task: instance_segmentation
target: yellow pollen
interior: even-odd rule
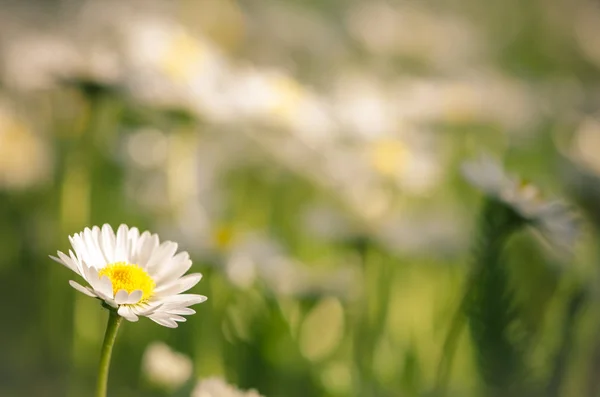
[[[141,290],[143,293],[142,298],[140,302],[146,302],[152,295],[156,285],[154,281],[144,269],[138,265],[125,262],[117,262],[108,265],[98,272],[100,278],[106,276],[110,279],[113,289],[113,293],[115,294],[120,290],[124,290],[130,293],[136,290]]]

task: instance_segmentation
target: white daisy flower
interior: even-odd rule
[[[256,390],[242,391],[233,386],[226,383],[222,378],[215,377],[204,379],[199,381],[192,392],[190,397],[262,397]]]
[[[191,359],[184,354],[174,351],[167,345],[161,342],[153,342],[146,350],[142,359],[142,371],[149,382],[168,391],[176,390],[183,386],[192,375],[193,369],[193,364]]]
[[[181,293],[196,285],[203,275],[196,273],[183,276],[190,268],[192,263],[187,252],[183,251],[176,254],[178,245],[170,241],[159,242],[159,236],[146,231],[141,234],[137,228],[121,225],[118,229],[116,235],[110,225],[106,224],[101,229],[97,226],[69,237],[73,250],[69,250],[69,256],[59,251],[57,257],[50,256],[82,277],[90,286],[84,286],[72,280],[69,282],[72,287],[88,296],[99,299],[116,310],[119,315],[132,322],[137,321],[139,316],[146,316],[158,324],[171,328],[176,328],[179,322],[185,321],[184,315],[190,315],[196,312],[188,306],[204,302],[207,298],[201,295]]]
[[[521,179],[508,175],[498,161],[488,156],[482,156],[478,160],[464,163],[462,169],[464,177],[474,186],[481,190],[488,196],[503,203],[514,210],[525,221],[534,226],[554,245],[567,251],[572,248],[578,235],[578,225],[573,212],[564,202],[557,200],[546,200],[542,195],[538,187]]]

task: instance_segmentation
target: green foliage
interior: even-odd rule
[[[474,254],[473,278],[466,308],[471,334],[476,350],[479,369],[488,391],[486,395],[499,397],[504,395],[525,396],[527,375],[522,340],[518,340],[519,310],[515,303],[514,294],[507,267],[503,260],[505,246],[512,233],[525,225],[525,221],[510,208],[490,199],[482,212]]]

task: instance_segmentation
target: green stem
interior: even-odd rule
[[[485,270],[499,260],[501,252],[508,237],[516,230],[522,226],[524,221],[510,208],[501,203],[494,200],[488,200],[481,211],[476,239],[473,248],[474,257],[472,266],[463,289],[461,300],[453,316],[443,344],[442,353],[437,370],[434,387],[434,396],[442,397],[446,395],[454,357],[462,332],[467,320],[469,305],[472,305],[473,295],[478,284]]]
[[[112,351],[120,323],[122,319],[115,311],[111,310],[106,329],[102,348],[98,372],[98,376],[96,392],[96,397],[106,397],[108,376]]]
[[[475,282],[477,278],[474,271],[469,277],[464,288],[464,293],[456,310],[452,317],[451,324],[447,332],[444,342],[442,352],[442,356],[439,363],[437,371],[434,389],[434,396],[439,397],[444,397],[446,394],[446,389],[455,352],[466,321],[465,314],[466,308]]]

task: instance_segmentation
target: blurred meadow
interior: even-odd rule
[[[242,389],[254,389],[266,397],[407,397],[600,396],[600,106],[600,3],[590,0],[519,1],[257,0],[98,1],[0,1],[0,299],[3,319],[0,328],[0,397],[92,396],[107,313],[98,302],[69,288],[70,272],[47,257],[68,249],[68,236],[87,226],[124,223],[157,233],[189,252],[203,279],[192,291],[209,297],[187,321],[172,331],[145,319],[124,324],[115,346],[109,382],[109,396],[190,396],[198,379],[220,377]],[[537,185],[544,196],[568,202],[578,226],[554,243],[536,231],[536,223],[511,235],[503,249],[480,247],[484,225],[486,195],[462,176],[461,165],[483,153],[501,159],[509,172]],[[473,279],[471,270],[481,257],[482,264],[501,262],[501,271]],[[464,300],[474,279],[475,298]],[[526,382],[528,392],[511,387]]]

